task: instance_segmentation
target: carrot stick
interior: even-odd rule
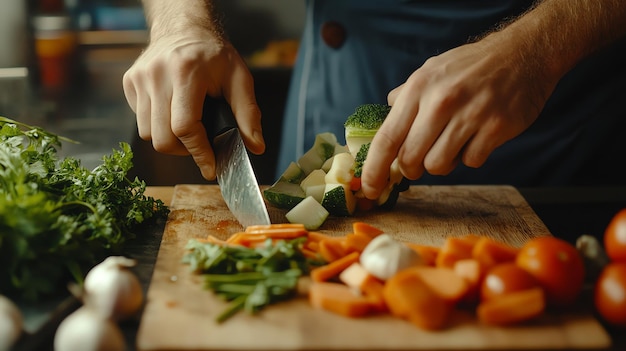
[[[349,233],[345,238],[345,246],[348,252],[356,251],[357,252],[362,252],[372,239],[372,237],[361,233]]]
[[[519,251],[519,249],[498,241],[492,238],[486,237],[481,237],[474,246],[472,250],[472,257],[477,260],[487,269],[500,263],[510,262],[515,261],[516,256]]]
[[[425,265],[431,266],[435,266],[438,253],[439,253],[440,249],[439,247],[419,244],[408,242],[407,241],[406,245],[413,250],[419,254],[422,258]]]
[[[538,287],[512,293],[488,300],[479,304],[476,311],[479,321],[486,324],[505,325],[526,321],[534,318],[542,314],[545,309],[545,298],[543,289]]]
[[[338,237],[334,237],[320,232],[314,231],[310,231],[308,234],[308,241],[317,242],[328,239],[335,239]]]
[[[450,303],[455,304],[461,300],[468,293],[469,285],[465,280],[465,279],[458,275],[451,268],[422,266],[416,266],[405,269],[418,276],[433,292],[438,294],[441,298]]]
[[[437,256],[436,262],[436,266],[452,268],[457,260],[469,258],[472,258],[472,250],[479,237],[472,234],[460,237],[447,237]]]
[[[343,257],[347,254],[347,251],[343,244],[344,238],[330,238],[319,242],[319,251],[323,258],[328,262],[332,262],[339,259]]]
[[[383,290],[384,299],[392,315],[408,320],[420,328],[430,330],[435,330],[443,328],[447,322],[454,307],[447,302],[427,285],[419,276],[409,269],[407,269],[398,273],[386,281]]]
[[[313,282],[309,289],[309,301],[314,308],[322,309],[344,316],[353,318],[363,316],[369,313],[372,308],[372,302],[366,297],[355,294],[348,286],[339,283],[323,282]]]
[[[373,238],[383,233],[383,231],[382,230],[364,222],[354,222],[353,225],[353,232],[356,234],[363,234]]]
[[[278,227],[274,228],[261,229],[263,228],[246,230],[246,234],[259,235],[264,235],[269,238],[276,240],[281,239],[293,239],[307,235],[308,231],[302,227],[288,227],[280,228],[282,227]]]
[[[274,224],[252,225],[246,227],[245,232],[251,233],[256,232],[270,231],[280,229],[298,229],[305,230],[304,225],[297,223],[272,223]]]
[[[332,278],[337,276],[344,270],[349,267],[352,263],[358,262],[360,255],[358,252],[353,252],[342,257],[323,266],[317,267],[312,269],[310,273],[311,279],[318,282],[326,281]]]

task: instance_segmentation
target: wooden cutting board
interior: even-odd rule
[[[388,316],[379,316],[360,319],[350,319],[311,308],[305,297],[271,306],[254,316],[241,313],[222,324],[216,324],[213,319],[225,307],[224,303],[202,287],[202,278],[190,272],[189,267],[181,263],[188,239],[205,237],[210,234],[224,239],[242,228],[227,208],[216,185],[177,185],[175,189],[169,218],[165,228],[137,337],[137,349],[142,350],[416,350],[513,349],[601,349],[610,346],[610,337],[589,311],[572,311],[567,313],[549,314],[532,323],[510,327],[495,327],[478,324],[469,312],[459,311],[448,329],[434,332],[424,331],[404,321]],[[377,211],[348,218],[329,218],[324,224],[322,232],[339,236],[350,232],[353,220],[365,221],[402,240],[441,246],[447,236],[457,236],[473,233],[485,235],[519,246],[529,238],[551,234],[517,190],[507,186],[414,186],[402,194],[395,208],[389,211]],[[272,223],[285,222],[284,211],[269,207]]]

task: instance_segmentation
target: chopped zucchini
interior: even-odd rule
[[[311,172],[306,178],[301,181],[300,186],[304,191],[306,196],[312,196],[317,201],[321,203],[324,194],[326,181],[325,180],[326,173],[321,169],[316,169]]]
[[[355,212],[356,206],[356,199],[352,191],[351,192],[348,185],[337,183],[327,183],[326,186],[324,196],[321,203],[328,211],[332,216],[350,216]]]
[[[326,160],[334,155],[337,142],[336,136],[333,133],[328,132],[324,133],[321,133],[316,136],[313,146],[302,155],[298,160],[298,164],[306,176],[315,169],[320,169]]]
[[[265,189],[263,193],[266,200],[275,207],[285,209],[291,209],[304,199],[306,195],[304,191],[299,184],[291,183],[285,180],[279,180],[269,188]]]
[[[333,161],[329,170],[326,175],[325,179],[326,183],[338,183],[346,185],[349,185],[353,177],[354,173],[354,168],[355,160],[351,153],[341,153],[333,156]]]
[[[295,183],[297,184],[301,182],[304,178],[305,177],[304,173],[300,167],[297,163],[292,161],[287,168],[282,174],[280,177],[280,179],[284,180],[291,183]]]
[[[316,199],[311,196],[308,196],[289,211],[285,215],[287,219],[290,223],[296,223],[303,224],[307,230],[316,230],[322,225],[329,215],[329,213]]]

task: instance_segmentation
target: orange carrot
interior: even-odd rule
[[[355,192],[361,189],[361,178],[359,177],[352,177],[351,181],[350,182],[350,190]]]
[[[357,252],[362,252],[372,239],[372,237],[361,233],[348,233],[345,238],[345,247],[348,252],[356,251]]]
[[[323,240],[330,239],[334,239],[338,238],[330,235],[315,231],[311,231],[309,232],[308,233],[308,241],[313,242],[319,242]]]
[[[309,289],[309,300],[311,305],[315,308],[322,309],[344,316],[353,318],[367,315],[372,310],[372,303],[367,297],[356,294],[346,285],[338,283],[326,282],[313,282]]]
[[[443,267],[452,268],[457,260],[469,258],[472,258],[472,252],[474,244],[476,243],[479,237],[477,235],[470,234],[460,237],[447,237],[437,256],[436,262],[436,266]]]
[[[256,225],[247,227],[245,232],[249,234],[260,234],[265,236],[274,240],[279,240],[283,239],[285,240],[294,239],[300,237],[305,236],[309,233],[302,224],[272,224],[268,225]]]
[[[487,269],[499,263],[502,263],[515,261],[516,256],[519,251],[519,249],[498,241],[492,238],[486,237],[481,237],[475,244],[472,250],[472,257],[480,262]]]
[[[453,309],[453,305],[449,304],[417,275],[409,268],[398,273],[388,280],[386,282],[383,289],[383,295],[390,312],[395,316],[408,320],[420,328],[431,330],[435,330],[443,328],[447,322]]]
[[[323,266],[317,267],[312,269],[310,273],[311,279],[318,282],[326,281],[330,279],[338,276],[341,272],[347,268],[353,263],[358,262],[360,255],[358,252],[353,252],[342,257]]]
[[[260,244],[264,243],[267,238],[265,235],[259,234],[252,234],[244,232],[237,232],[230,236],[226,241],[226,243],[236,245],[241,245],[249,247],[253,244]]]
[[[505,325],[526,321],[534,318],[542,314],[545,309],[545,298],[543,289],[538,287],[515,292],[488,300],[479,304],[476,311],[479,321],[486,324]]]
[[[252,233],[256,232],[260,232],[276,230],[290,229],[299,230],[297,229],[305,230],[304,224],[294,223],[272,223],[274,224],[252,225],[246,227],[245,232]]]
[[[346,239],[342,238],[328,238],[330,239],[321,240],[319,243],[319,251],[322,257],[328,262],[332,262],[341,258],[345,256],[347,252],[343,242]]]
[[[353,232],[356,234],[363,234],[373,238],[383,233],[383,231],[371,225],[364,222],[354,222],[353,225]]]
[[[441,298],[450,303],[455,304],[461,300],[468,293],[469,285],[465,280],[465,279],[458,275],[451,268],[422,266],[415,266],[406,269],[420,278],[425,284],[429,286],[432,291],[438,294]]]
[[[429,266],[434,266],[436,262],[437,256],[440,250],[440,247],[419,244],[407,242],[406,245],[416,252],[421,256],[424,263]]]
[[[455,262],[453,269],[456,274],[465,279],[468,284],[468,290],[462,302],[473,303],[478,301],[480,290],[480,288],[485,272],[483,267],[479,261],[475,259],[463,259]]]

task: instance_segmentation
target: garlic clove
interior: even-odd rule
[[[64,319],[59,325],[55,333],[53,343],[54,351],[121,351],[126,349],[126,341],[121,331],[116,323],[109,319],[104,317],[98,312],[91,308],[86,306],[82,306]]]
[[[15,303],[8,298],[0,294],[0,351],[6,351],[10,350],[20,337],[23,330],[23,317],[21,312]]]
[[[126,319],[137,313],[141,308],[144,302],[143,289],[137,277],[128,269],[136,264],[136,261],[125,257],[111,256],[90,270],[85,278],[83,290],[83,303],[92,307],[104,317],[116,320],[121,320]]]
[[[423,259],[418,253],[402,243],[395,240],[388,234],[381,234],[372,240],[361,253],[360,260],[361,265],[371,274],[380,279],[387,280],[401,270],[415,265],[419,265],[423,264]]]

